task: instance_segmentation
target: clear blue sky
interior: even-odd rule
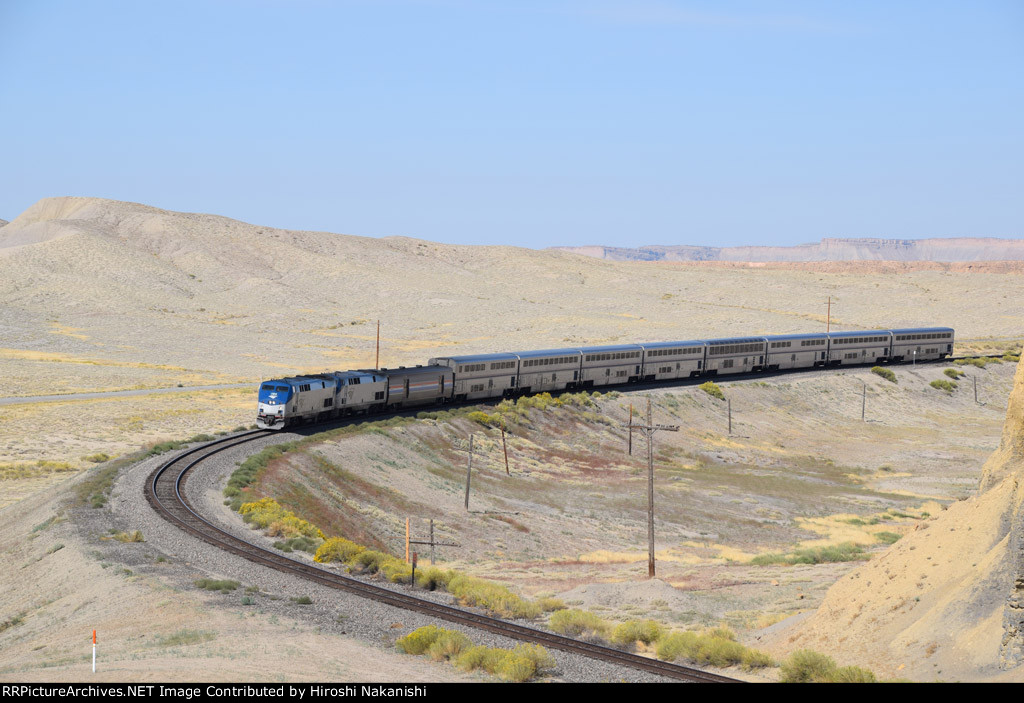
[[[0,0],[0,218],[11,219],[42,196],[81,195],[136,201],[169,209],[216,213],[260,224],[374,236],[403,235],[453,243],[501,243],[537,247],[564,244],[792,244],[832,236],[1024,236],[1024,3],[1019,0],[738,2],[531,0],[337,0],[72,1]]]

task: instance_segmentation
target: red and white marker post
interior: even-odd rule
[[[96,669],[96,631],[94,628],[92,635],[92,672],[95,673]]]

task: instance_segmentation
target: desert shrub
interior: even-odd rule
[[[719,668],[723,668],[741,663],[746,652],[746,647],[736,641],[715,635],[706,635],[699,638],[692,659],[699,664],[705,664]]]
[[[611,641],[619,645],[631,645],[638,641],[648,645],[661,639],[666,633],[665,627],[656,622],[649,620],[632,620],[617,625],[611,633]]]
[[[745,670],[750,671],[761,668],[767,668],[776,666],[776,662],[769,654],[759,650],[753,649],[747,649],[744,653],[741,661],[741,665]]]
[[[485,427],[497,427],[501,425],[501,418],[496,415],[488,415],[487,413],[480,411],[474,411],[467,414],[467,419],[477,423]]]
[[[426,650],[427,655],[435,661],[451,660],[456,657],[463,651],[471,647],[473,642],[466,635],[459,631],[446,629],[442,631]]]
[[[934,388],[950,393],[959,386],[955,381],[948,381],[939,379],[931,381],[929,385]]]
[[[108,454],[104,453],[97,453],[85,457],[85,460],[94,463],[102,463],[107,461],[111,458]]]
[[[271,536],[282,536],[288,538],[302,536],[323,540],[325,536],[317,527],[308,522],[297,517],[291,512],[286,510],[271,498],[263,498],[257,501],[241,504],[239,511],[245,521],[267,530]]]
[[[874,534],[877,540],[886,544],[892,544],[899,540],[901,536],[896,533],[886,531],[880,532]]]
[[[950,378],[955,380],[965,375],[965,372],[959,370],[954,368],[946,368],[943,373]]]
[[[735,632],[727,626],[719,626],[709,630],[704,633],[707,636],[716,637],[728,640],[736,641],[737,639]]]
[[[567,607],[564,602],[560,599],[552,597],[543,597],[537,599],[535,602],[543,612],[552,612],[568,608]]]
[[[708,381],[698,386],[699,389],[711,396],[720,400],[724,400],[725,398],[724,393],[718,385],[711,381]]]
[[[832,683],[877,683],[877,677],[872,671],[856,666],[837,667],[828,677],[827,682]]]
[[[537,672],[554,669],[556,665],[554,657],[543,647],[537,644],[523,643],[512,649],[512,653],[518,656],[528,659],[533,662],[535,671]]]
[[[464,605],[481,607],[503,617],[518,618],[534,618],[540,614],[541,608],[535,603],[523,599],[504,586],[461,574],[456,574],[448,582],[447,589]]]
[[[868,558],[861,546],[850,542],[846,542],[837,545],[799,549],[789,554],[764,554],[754,557],[750,563],[754,565],[766,565],[783,564],[787,565],[804,564],[832,563],[862,560]]]
[[[225,593],[235,590],[240,586],[239,582],[231,580],[219,580],[203,578],[195,581],[195,585],[202,589],[213,591],[218,591]]]
[[[444,630],[434,625],[428,625],[417,629],[404,636],[396,641],[396,646],[404,653],[416,655],[423,654],[434,642]]]
[[[411,566],[402,560],[380,551],[374,550],[365,550],[358,553],[350,560],[350,564],[365,573],[380,573],[392,582],[407,582],[411,577]]]
[[[807,649],[795,651],[782,665],[780,671],[780,681],[786,683],[804,683],[825,682],[837,668],[835,661],[826,655]]]
[[[674,661],[680,658],[688,659],[692,659],[692,655],[696,650],[697,642],[699,637],[697,633],[693,632],[674,632],[663,638],[659,643],[657,650],[657,657],[664,661]]]
[[[506,681],[515,682],[525,682],[534,677],[540,669],[535,652],[521,649],[531,645],[521,645],[513,650],[480,646],[473,646],[463,651],[454,661],[455,665],[467,672],[477,669],[482,669]],[[546,657],[550,657],[543,648],[537,647]]]
[[[570,637],[605,638],[609,630],[609,625],[594,613],[577,609],[565,609],[552,613],[549,622],[549,627],[556,632]]]
[[[420,587],[433,591],[439,588],[447,589],[449,583],[455,575],[455,571],[442,569],[434,566],[417,569],[416,579],[417,583]]]
[[[873,366],[870,371],[889,381],[897,385],[898,380],[894,372],[890,369],[879,366]]]
[[[112,538],[120,542],[127,543],[145,542],[142,532],[138,530],[135,530],[131,532],[118,532],[112,535]]]
[[[1021,351],[1007,351],[1002,357],[1003,361],[1013,362],[1015,363],[1020,361]]]
[[[333,537],[323,542],[317,549],[314,556],[314,561],[321,563],[329,563],[335,561],[347,563],[360,553],[366,550],[366,547],[362,546],[344,538],[338,537]]]
[[[309,605],[313,603],[312,599],[308,596],[300,596],[291,598],[292,602],[301,605]]]
[[[980,368],[985,368],[990,363],[995,363],[997,364],[1002,363],[1002,359],[997,357],[981,357],[977,358],[958,359],[951,362],[956,365],[971,365]]]

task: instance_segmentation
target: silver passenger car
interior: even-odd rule
[[[507,396],[513,395],[516,391],[519,371],[519,357],[511,352],[473,355],[438,357],[429,360],[429,364],[449,367],[454,375],[454,399],[459,401]]]
[[[946,327],[938,328],[918,328],[896,329],[890,330],[893,336],[891,358],[895,361],[906,361],[940,359],[952,354],[954,341],[954,329]]]
[[[764,368],[772,370],[799,368],[808,368],[825,365],[827,361],[829,339],[825,333],[810,333],[806,334],[775,335],[766,337],[767,347],[767,360]]]
[[[580,382],[581,361],[582,355],[580,349],[565,348],[513,353],[520,361],[518,384],[518,392],[525,394],[558,391],[576,387]]]
[[[699,375],[703,372],[706,342],[701,340],[646,343],[641,344],[644,350],[644,358],[642,377],[644,381],[657,381],[691,377]]]
[[[582,355],[581,371],[578,386],[583,387],[591,387],[618,384],[636,381],[641,377],[643,354],[643,347],[635,344],[623,345],[585,347],[579,350]]]
[[[763,370],[765,361],[766,337],[745,337],[743,338],[726,338],[707,340],[707,353],[705,373],[715,375],[741,373]]]
[[[889,330],[871,330],[865,331],[829,332],[829,365],[875,364],[887,361],[891,358],[891,347],[892,335]]]
[[[395,369],[381,369],[380,373],[387,377],[387,394],[386,405],[390,408],[400,408],[443,403],[450,396],[453,385],[453,373],[449,367],[440,365],[417,366],[411,367],[399,367]]]

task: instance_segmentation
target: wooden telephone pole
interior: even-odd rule
[[[376,342],[376,351],[375,364],[374,369],[380,369],[379,362],[380,340],[380,322],[378,319],[377,323]]]
[[[652,419],[651,398],[647,397],[647,415],[646,424],[634,424],[631,419],[627,426],[630,430],[635,429],[647,438],[648,454],[648,545],[649,549],[648,570],[648,578],[653,578],[655,574],[654,520],[654,482],[653,459],[653,436],[656,431],[660,430],[676,432],[680,429],[678,425],[654,425]]]

